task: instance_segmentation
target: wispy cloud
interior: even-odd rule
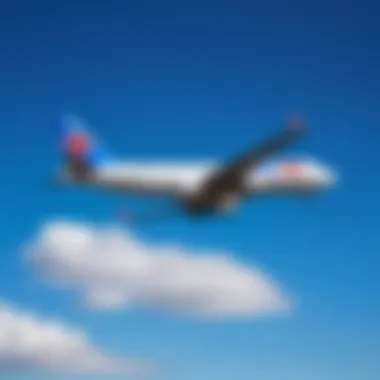
[[[135,360],[115,357],[98,350],[90,341],[86,334],[82,331],[67,327],[62,322],[46,319],[29,311],[23,311],[5,302],[0,302],[0,368],[17,369],[23,368],[74,373],[113,374],[144,373],[149,367],[142,362]]]
[[[288,310],[290,306],[289,300],[275,282],[257,268],[243,266],[224,254],[201,252],[190,252],[185,247],[169,246],[157,246],[144,243],[129,232],[113,227],[98,227],[87,224],[64,222],[52,222],[44,225],[31,243],[27,245],[26,253],[28,261],[48,280],[57,285],[63,285],[79,290],[88,306],[107,309],[127,307],[143,307],[190,315],[206,317],[250,316],[281,313]]]

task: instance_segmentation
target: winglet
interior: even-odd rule
[[[290,118],[288,127],[290,131],[291,130],[297,132],[303,132],[306,128],[306,124],[303,118],[299,116],[292,116],[294,117]]]

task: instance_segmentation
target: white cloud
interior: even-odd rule
[[[45,319],[28,311],[21,311],[0,301],[0,368],[20,369],[21,368],[78,373],[94,373],[113,374],[134,373],[145,369],[142,363],[136,360],[113,357],[96,349],[89,340],[84,332],[66,326],[58,321]]]
[[[173,312],[206,317],[225,316],[242,316],[280,313],[288,310],[290,305],[289,300],[282,292],[274,281],[254,267],[246,267],[224,255],[199,252],[195,253],[189,252],[184,248],[169,246],[154,246],[141,242],[129,232],[113,227],[106,228],[77,223],[63,222],[47,223],[41,228],[37,237],[27,247],[27,258],[45,278],[53,283],[79,290],[87,304],[92,307],[113,309],[125,307],[141,307],[158,309]]]

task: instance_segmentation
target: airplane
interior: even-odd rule
[[[242,153],[224,162],[182,163],[156,163],[132,162],[115,158],[106,151],[90,132],[84,121],[75,116],[66,116],[62,122],[61,149],[64,159],[55,179],[60,185],[83,185],[108,190],[114,190],[127,194],[138,194],[148,196],[169,196],[179,210],[189,216],[203,217],[208,215],[229,214],[245,199],[271,195],[292,194],[297,196],[318,192],[332,187],[337,181],[337,175],[330,167],[310,160],[289,160],[267,164],[270,157],[291,145],[303,135],[305,126],[301,119],[296,118],[290,122],[288,126],[259,144],[254,145]]]

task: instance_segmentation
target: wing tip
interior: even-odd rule
[[[304,119],[300,116],[294,116],[289,119],[288,129],[292,131],[302,133],[306,128],[306,123]]]

